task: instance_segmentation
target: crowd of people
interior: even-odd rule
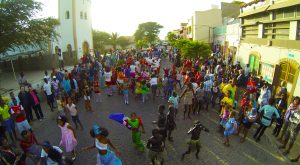
[[[142,143],[141,134],[145,132],[142,119],[134,112],[126,121],[132,132],[132,141],[136,148],[142,152],[147,148],[149,152],[149,157],[154,165],[158,161],[163,165],[165,158],[164,153],[166,140],[173,142],[172,132],[176,127],[176,120],[179,116],[181,106],[183,113],[183,120],[191,119],[191,115],[196,115],[204,111],[217,110],[219,114],[219,132],[224,138],[224,145],[230,147],[230,136],[243,134],[239,142],[244,142],[253,124],[260,124],[253,137],[258,143],[263,135],[265,130],[274,123],[275,127],[273,133],[283,145],[278,147],[284,150],[283,154],[288,154],[293,146],[300,128],[300,110],[299,106],[300,100],[298,96],[294,96],[290,104],[288,98],[289,94],[286,86],[286,82],[282,82],[280,89],[276,90],[266,81],[261,77],[257,78],[255,74],[251,74],[249,64],[243,69],[238,62],[234,64],[231,58],[211,56],[205,59],[186,59],[180,60],[180,52],[158,50],[143,52],[132,51],[116,51],[107,56],[95,52],[95,56],[89,55],[84,55],[80,62],[70,71],[64,69],[62,64],[60,70],[53,69],[49,75],[46,70],[43,79],[42,90],[46,98],[50,110],[57,113],[57,123],[61,131],[61,140],[59,146],[53,146],[49,141],[39,142],[36,138],[31,126],[34,121],[32,112],[33,110],[37,120],[42,121],[45,117],[41,108],[41,102],[37,91],[27,81],[25,75],[21,72],[19,81],[20,91],[17,96],[11,91],[10,98],[0,97],[0,113],[1,125],[0,162],[7,164],[25,164],[27,157],[36,164],[71,164],[76,158],[76,147],[78,143],[76,133],[79,126],[81,130],[85,128],[81,122],[77,106],[79,99],[83,99],[86,112],[91,113],[97,108],[92,106],[92,102],[101,103],[104,96],[122,95],[124,105],[128,105],[133,101],[139,101],[143,103],[155,100],[160,97],[168,102],[168,106],[158,105],[158,119],[154,122],[158,127],[152,130],[152,136],[147,142],[146,146]],[[122,164],[119,151],[108,138],[109,130],[95,124],[89,133],[95,140],[95,145],[81,149],[84,151],[94,148],[98,149],[97,164],[112,165]],[[200,131],[210,132],[198,119],[187,133],[192,135],[188,143],[188,150],[182,154],[182,160],[196,148],[196,158],[199,159],[200,143]],[[18,151],[14,146],[18,141],[22,151]],[[71,158],[64,157],[63,151],[72,154]],[[172,65],[169,68],[166,64],[167,55]],[[129,95],[133,95],[135,99],[129,101]],[[74,125],[68,122],[69,115]],[[299,157],[293,160],[298,161]],[[169,110],[165,114],[165,109]],[[10,141],[13,146],[9,145]]]

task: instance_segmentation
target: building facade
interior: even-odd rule
[[[59,47],[63,52],[76,52],[78,60],[85,54],[93,53],[92,52],[93,45],[92,40],[92,29],[91,6],[91,0],[58,0],[59,15],[59,19],[60,25],[55,29],[59,35],[58,41],[52,43],[52,52],[56,52]]]
[[[275,90],[279,90],[279,86],[282,81],[287,81],[288,96],[290,100],[294,95],[299,95],[300,91],[300,79],[299,75],[300,63],[300,0],[261,0],[259,1],[255,1],[242,7],[240,16],[242,30],[241,39],[236,58],[243,65],[249,64],[251,72],[257,75],[261,75],[267,81],[272,84]]]

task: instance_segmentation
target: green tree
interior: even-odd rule
[[[138,40],[136,43],[136,48],[139,49],[144,48],[142,47],[147,47],[148,45],[146,41],[144,40]]]
[[[173,47],[175,46],[177,40],[178,41],[180,38],[181,40],[181,37],[177,35],[173,32],[168,32],[167,34],[167,38],[170,45]]]
[[[121,46],[122,49],[126,49],[126,47],[130,45],[130,39],[128,37],[124,36],[120,36],[118,39],[118,45]]]
[[[33,0],[13,0],[5,1],[1,0],[0,3],[0,21],[1,19],[0,28],[0,53],[4,53],[15,48],[25,48],[29,46],[37,46],[43,48],[48,41],[57,39],[57,34],[55,31],[54,27],[59,24],[58,20],[51,18],[35,18],[37,13],[42,10],[41,3]]]
[[[110,45],[110,41],[111,35],[109,33],[101,31],[93,30],[93,43],[94,49],[101,50],[99,51],[104,51],[105,47],[105,45]]]
[[[208,57],[209,57],[210,53],[211,53],[211,49],[209,45],[209,44],[204,41],[196,41],[198,40],[193,41],[182,39],[180,40],[178,40],[175,45],[176,45],[176,47],[180,49],[182,56],[189,59],[193,59],[200,58],[204,59]]]
[[[140,40],[143,40],[147,42],[147,44],[154,44],[157,40],[158,42],[159,37],[158,36],[160,32],[160,29],[164,27],[163,26],[155,22],[145,22],[147,23],[143,23],[139,24],[138,28],[134,34],[135,40],[136,42]]]
[[[118,43],[119,34],[116,32],[117,33],[112,33],[110,39],[110,43],[112,46],[114,50],[116,50]]]

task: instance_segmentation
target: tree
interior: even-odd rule
[[[109,33],[95,30],[93,30],[93,43],[94,49],[97,49],[101,51],[104,51],[105,47],[105,45],[109,45],[110,44],[110,40],[111,36]]]
[[[189,59],[193,59],[200,58],[204,59],[208,57],[209,56],[211,52],[211,48],[210,48],[209,44],[204,41],[192,41],[184,39],[181,39],[176,42],[175,46],[180,49],[182,56]]]
[[[118,45],[120,45],[122,49],[126,49],[126,47],[130,45],[130,41],[128,37],[122,36],[121,35],[118,39]]]
[[[54,27],[59,24],[58,20],[51,18],[34,18],[38,12],[42,10],[41,3],[33,0],[11,0],[9,1],[0,1],[0,21],[1,19],[0,28],[0,53],[4,53],[10,50],[14,50],[16,48],[26,48],[29,46],[37,46],[43,48],[48,41],[57,39],[57,34],[55,31]]]
[[[147,22],[145,23],[139,24],[138,28],[134,34],[135,40],[136,42],[140,40],[144,40],[148,44],[153,44],[159,39],[158,34],[160,33],[160,29],[164,27],[163,26],[155,22]]]
[[[114,50],[116,50],[118,43],[119,34],[116,32],[117,33],[112,33],[110,39],[110,43],[112,46]]]
[[[144,48],[142,47],[147,47],[148,45],[146,41],[144,40],[138,40],[136,43],[136,48],[139,49]]]
[[[167,33],[167,37],[169,44],[173,47],[174,47],[176,43],[176,41],[178,41],[181,37],[177,35],[173,32],[169,32]]]

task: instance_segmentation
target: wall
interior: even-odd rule
[[[296,61],[300,64],[300,50],[293,49],[289,49],[269,46],[261,46],[254,44],[242,43],[239,48],[238,57],[237,57],[239,62],[240,61],[242,66],[246,66],[244,65],[249,63],[249,55],[253,52],[259,52],[261,56],[261,62],[267,63],[275,65],[280,63],[280,59],[287,58],[288,58],[292,59]],[[300,94],[300,77],[298,74],[298,79],[296,83],[295,91],[294,92],[295,96]],[[293,54],[294,56],[295,57],[290,57],[289,54]]]
[[[83,53],[82,47],[84,42],[87,41],[89,45],[89,49],[93,49],[92,34],[92,29],[91,12],[91,0],[76,0],[76,32],[78,49],[77,50],[78,54],[78,58],[81,58]],[[80,12],[87,13],[87,20],[84,19],[84,13],[83,15],[83,19],[80,18]]]
[[[221,25],[222,25],[222,11],[219,9],[210,9],[212,10],[202,11],[195,11],[193,19],[194,19],[194,23],[193,30],[194,28],[193,40],[204,40],[208,42],[210,37],[212,43],[213,41],[213,27],[215,27]],[[212,36],[209,36],[209,32],[210,30],[210,35]]]
[[[55,47],[58,46],[62,51],[63,52],[67,51],[67,45],[70,44],[71,44],[72,48],[72,50],[75,50],[75,47],[73,37],[73,24],[72,20],[73,18],[72,11],[73,13],[72,5],[72,1],[74,0],[59,0],[59,17],[60,25],[56,27],[56,30],[60,36],[58,39],[58,41],[53,43],[52,48],[52,53],[55,52]],[[66,19],[66,11],[70,11],[69,12],[70,19]]]
[[[226,41],[230,42],[229,43],[229,46],[233,46],[238,47],[240,39],[241,32],[240,23],[236,23],[228,25],[226,27]]]

